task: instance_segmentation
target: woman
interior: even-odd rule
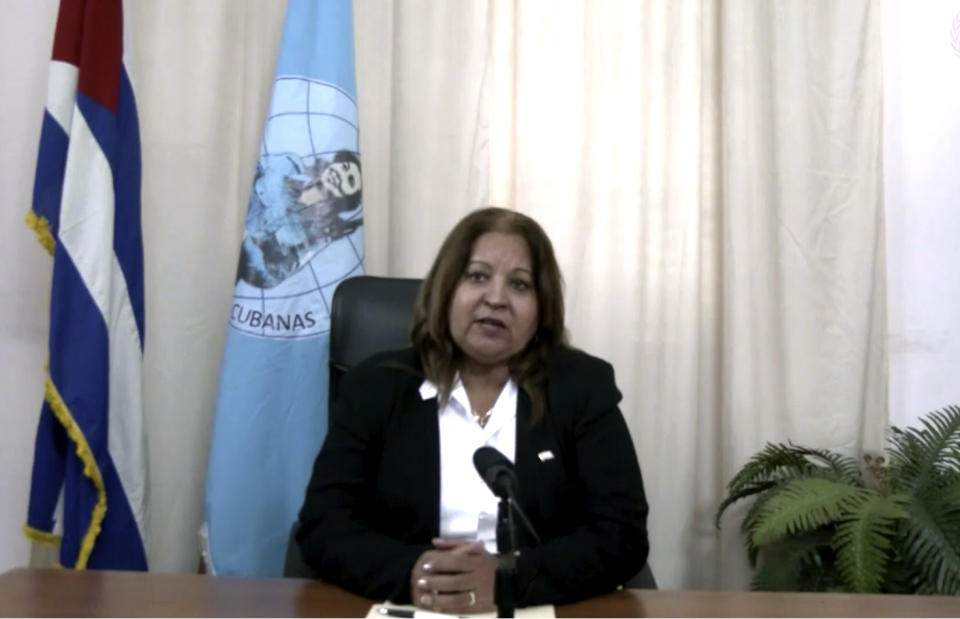
[[[562,280],[549,238],[535,221],[517,212],[487,207],[469,214],[450,232],[420,290],[413,315],[412,349],[377,355],[346,375],[331,413],[329,434],[318,456],[301,513],[298,540],[306,561],[317,569],[322,579],[372,599],[388,599],[442,612],[468,613],[494,611],[496,499],[473,468],[473,451],[488,444],[513,460],[518,480],[517,500],[539,535],[540,544],[518,526],[520,552],[512,588],[518,605],[571,602],[614,590],[642,568],[648,553],[646,526],[647,507],[634,448],[617,404],[621,398],[609,364],[565,345]]]

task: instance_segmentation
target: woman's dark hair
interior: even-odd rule
[[[446,237],[429,272],[420,288],[414,309],[411,328],[411,340],[421,360],[425,377],[438,386],[440,407],[444,406],[449,397],[462,354],[452,339],[449,328],[449,310],[454,292],[464,275],[476,241],[482,235],[492,232],[518,235],[526,241],[532,261],[533,277],[538,303],[538,327],[526,348],[509,361],[509,375],[531,398],[533,422],[539,419],[545,411],[545,397],[542,386],[548,360],[555,349],[566,344],[564,320],[563,281],[550,240],[538,223],[526,215],[503,208],[487,207],[472,212],[462,219]]]

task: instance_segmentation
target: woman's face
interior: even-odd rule
[[[448,319],[451,337],[469,361],[485,365],[506,364],[510,358],[523,350],[538,330],[538,301],[530,252],[525,240],[520,235],[491,232],[479,237],[474,244],[466,269],[453,293]]]
[[[320,176],[320,181],[330,194],[338,198],[355,194],[362,189],[362,181],[359,168],[355,163],[348,161],[332,163],[324,169]]]

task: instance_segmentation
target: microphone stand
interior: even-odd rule
[[[496,533],[498,556],[498,564],[495,575],[495,601],[497,608],[497,616],[504,618],[514,618],[515,598],[513,588],[514,578],[517,571],[517,547],[516,534],[511,506],[512,497],[501,496],[498,506]]]

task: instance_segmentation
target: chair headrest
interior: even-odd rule
[[[422,280],[417,279],[379,277],[365,275],[346,279],[338,285],[333,297],[331,315],[330,363],[340,368],[350,368],[376,353],[410,346],[409,332],[414,303]]]

